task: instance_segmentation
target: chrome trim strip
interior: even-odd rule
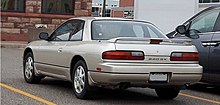
[[[65,68],[71,68],[69,67],[63,66],[52,64],[44,63],[40,62],[36,62],[36,60],[34,63],[42,64],[47,65],[60,67]]]

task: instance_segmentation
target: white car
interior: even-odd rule
[[[66,21],[61,25],[50,35],[44,32],[42,32],[39,36],[41,40],[29,43],[24,52],[24,77],[27,83],[37,83],[46,76],[58,78],[72,82],[74,93],[78,99],[85,99],[95,94],[90,94],[95,87],[113,88],[113,89],[117,88],[124,89],[131,87],[148,87],[154,89],[159,97],[166,99],[172,99],[176,97],[183,86],[197,82],[201,79],[202,73],[202,68],[198,63],[198,53],[196,48],[192,45],[190,41],[180,40],[170,40],[164,35],[152,24],[148,22],[133,20],[113,18],[82,17],[84,18],[73,18]]]

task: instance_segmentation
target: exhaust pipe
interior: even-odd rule
[[[190,84],[191,83],[185,83],[187,84],[183,84],[185,85],[181,87],[181,90],[185,90]]]
[[[125,83],[127,82],[123,83],[120,83],[119,85],[119,89],[126,89],[130,87],[130,83]]]

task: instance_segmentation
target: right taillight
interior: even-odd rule
[[[199,59],[199,54],[196,52],[173,52],[172,54],[171,52],[170,60],[173,61],[198,61]]]

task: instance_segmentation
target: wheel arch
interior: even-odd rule
[[[33,53],[32,49],[29,47],[28,47],[24,50],[23,59],[24,61],[25,57],[27,54],[28,53],[30,52]]]
[[[72,76],[73,69],[76,63],[80,60],[84,61],[87,67],[88,67],[86,62],[84,58],[83,57],[79,55],[75,55],[72,59],[70,65],[70,75],[71,77],[70,77],[72,81]]]

